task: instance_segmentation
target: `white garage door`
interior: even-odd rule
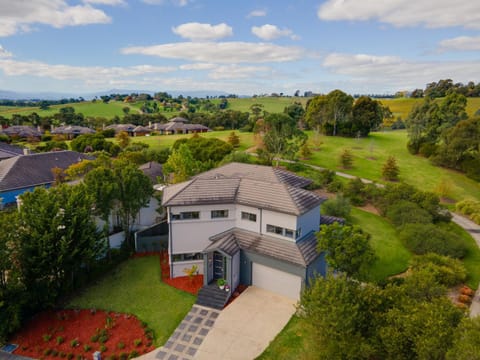
[[[256,263],[252,263],[252,285],[292,298],[298,300],[300,296],[301,287],[302,281],[301,277]]]

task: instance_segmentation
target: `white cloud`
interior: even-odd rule
[[[250,12],[247,16],[247,18],[256,17],[263,17],[267,15],[267,11],[266,10],[262,10],[258,9]]]
[[[187,64],[181,65],[178,67],[182,70],[209,70],[215,68],[217,65],[210,63],[193,63],[191,64]]]
[[[122,5],[126,5],[126,2],[123,0],[83,0],[84,3],[89,4],[107,5],[112,6]]]
[[[169,2],[166,0],[141,0],[145,3],[151,5],[163,5],[167,2]],[[183,7],[189,4],[189,0],[170,0],[171,3],[177,6]]]
[[[162,67],[147,65],[142,65],[126,67],[110,67],[92,66],[88,67],[64,65],[63,64],[53,65],[36,61],[17,61],[9,59],[0,59],[0,70],[7,76],[20,76],[25,75],[43,77],[59,80],[69,80],[73,79],[89,81],[95,81],[95,79],[99,79],[107,81],[112,80],[145,75],[171,72],[177,69],[174,67]]]
[[[259,27],[255,26],[251,28],[252,33],[258,37],[264,40],[270,41],[280,37],[289,37],[295,40],[299,38],[290,30],[286,28],[282,29],[278,28],[276,25],[266,24]]]
[[[239,66],[234,64],[232,65],[227,65],[219,66],[209,73],[209,77],[216,80],[223,79],[239,79],[258,78],[260,75],[270,71],[271,69],[265,66]]]
[[[172,31],[176,34],[184,38],[192,40],[200,40],[200,41],[221,39],[233,35],[233,32],[231,27],[224,23],[216,25],[201,23],[192,22],[190,23],[186,23],[172,28]]]
[[[111,18],[102,11],[93,7],[88,4],[71,6],[67,4],[64,0],[36,0],[22,1],[0,0],[0,36],[9,36],[21,31],[29,31],[32,24],[41,24],[50,25],[57,28],[61,28],[67,26],[74,26],[99,23],[107,23],[111,22]]]
[[[437,0],[433,2],[430,0],[391,0],[387,1],[369,0],[357,1],[359,0],[328,0],[318,8],[318,17],[323,20],[351,20],[356,21],[377,20],[381,22],[391,24],[398,27],[413,26],[424,26],[428,28],[436,28],[460,26],[465,28],[480,29],[480,2],[469,0]]]
[[[3,58],[8,58],[13,56],[13,54],[5,49],[4,49],[2,45],[0,45],[0,59]]]
[[[443,78],[448,78],[455,79],[455,81],[466,82],[473,80],[478,80],[478,75],[480,72],[480,62],[476,61],[443,61],[415,62],[392,56],[380,56],[361,54],[344,54],[334,53],[325,57],[322,65],[334,73],[343,75],[353,82],[368,84],[370,89],[378,88],[381,86],[392,89],[412,89],[417,87],[421,87],[430,82]]]
[[[461,36],[456,38],[448,39],[444,40],[440,42],[438,50],[441,52],[450,51],[480,51],[480,36],[475,37],[465,36]]]
[[[121,49],[122,54],[140,54],[172,59],[183,59],[189,61],[207,62],[216,63],[246,63],[286,62],[300,59],[304,54],[304,50],[298,47],[288,46],[280,46],[268,43],[230,42],[183,42],[148,46],[141,46],[129,47]]]

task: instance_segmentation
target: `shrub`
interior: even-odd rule
[[[132,359],[138,357],[139,355],[139,354],[136,350],[132,350],[128,356],[128,359]]]
[[[425,143],[421,145],[419,149],[419,154],[427,158],[428,158],[436,153],[438,146],[432,143]]]
[[[48,342],[52,337],[52,335],[50,334],[43,334],[42,337],[45,342]]]
[[[84,347],[85,352],[86,352],[90,351],[92,347],[88,344],[84,344],[83,349]]]
[[[334,180],[327,185],[327,191],[336,193],[337,192],[342,191],[344,186],[342,182],[338,179],[335,178]]]
[[[402,200],[392,205],[387,209],[386,216],[392,222],[395,227],[400,227],[405,225],[411,223],[427,224],[432,222],[432,218],[428,212],[421,208],[416,204],[412,202],[404,200]]]
[[[43,353],[45,356],[49,356],[52,352],[52,349],[48,348],[44,350]]]
[[[66,354],[62,351],[60,351],[59,354],[60,357],[65,358],[66,356]]]
[[[58,355],[58,351],[54,349],[52,349],[51,354],[53,357],[57,356]]]
[[[103,344],[108,341],[109,337],[109,336],[105,334],[106,335],[102,335],[99,337],[99,341],[102,345]]]
[[[449,287],[454,286],[465,281],[467,276],[466,269],[461,261],[453,258],[432,253],[421,256],[415,256],[410,262],[411,269],[414,271],[419,271],[424,270],[433,275],[436,281],[441,284]]]
[[[467,286],[463,286],[460,290],[461,294],[466,295],[472,297],[473,297],[475,293],[472,289]]]
[[[117,342],[117,348],[120,349],[120,350],[125,348],[125,344],[123,342],[119,342],[118,344]]]
[[[78,360],[82,360],[83,359],[82,355],[78,354],[77,353],[76,358]]]
[[[140,346],[142,344],[142,340],[140,339],[134,339],[134,340],[133,342],[136,347]]]
[[[100,347],[100,351],[102,352],[106,352],[108,349],[103,343]]]
[[[349,169],[352,168],[353,164],[353,154],[350,149],[344,149],[340,155],[340,158],[339,158],[341,166],[345,169]]]
[[[70,360],[74,358],[74,354],[72,353],[68,353],[67,355],[67,359]]]
[[[466,248],[461,238],[456,234],[438,227],[432,224],[407,224],[400,229],[399,237],[404,244],[409,250],[418,255],[423,255],[432,252],[442,255],[449,256],[456,258],[461,258],[465,256],[466,252]]]
[[[120,360],[127,360],[128,356],[128,354],[124,352],[122,352],[121,354],[120,352],[119,359]]]
[[[56,339],[57,344],[62,344],[64,342],[64,338],[62,336],[58,336]]]
[[[95,343],[96,342],[99,340],[100,335],[98,333],[96,334],[91,336],[91,339],[90,337],[91,342]]]
[[[345,197],[347,197],[354,206],[361,206],[365,205],[366,201],[366,197],[364,193],[364,184],[361,179],[357,177],[357,178],[353,179],[348,182],[344,188],[343,193]]]
[[[72,347],[77,347],[79,344],[78,339],[74,339],[70,341],[71,348]]]
[[[347,218],[350,214],[351,208],[349,200],[340,194],[333,199],[330,199],[324,202],[322,206],[322,213],[332,216]]]
[[[470,296],[461,294],[461,295],[458,296],[458,301],[464,304],[469,304],[473,301],[472,300]]]

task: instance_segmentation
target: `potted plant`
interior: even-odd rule
[[[221,278],[217,280],[217,284],[221,290],[223,290],[226,284],[226,283],[225,279]]]
[[[229,292],[230,291],[230,287],[227,283],[224,288],[226,292]]]

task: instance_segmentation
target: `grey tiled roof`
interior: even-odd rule
[[[5,143],[6,142],[0,142],[0,160],[1,160],[5,159],[24,154],[23,153],[23,149],[19,147]]]
[[[63,169],[67,168],[71,165],[84,159],[91,159],[92,157],[73,151],[61,151],[57,152],[51,152],[17,156],[0,162],[0,191],[4,191],[40,185],[54,183],[54,178],[52,169],[56,167]]]
[[[163,202],[164,206],[220,204],[234,203],[296,215],[300,215],[313,208],[319,205],[324,199],[318,195],[309,191],[278,183],[271,183],[241,178],[201,179],[197,178],[184,183],[184,187],[177,184],[175,188],[167,187],[167,191],[164,195]]]
[[[149,177],[153,184],[157,184],[157,177],[163,178],[163,173],[162,169],[163,169],[161,164],[157,162],[152,161],[147,163],[146,163],[139,166],[139,168],[145,175]]]
[[[91,134],[95,133],[95,130],[91,129],[91,128],[73,125],[69,125],[65,126],[60,126],[55,128],[50,132],[53,134],[75,134],[73,135],[79,134],[77,135],[86,134]]]
[[[30,126],[19,125],[15,125],[9,127],[2,130],[0,130],[0,133],[3,133],[9,136],[28,137],[41,137],[41,133],[36,129]]]
[[[231,256],[240,249],[249,251],[305,267],[309,265],[319,254],[316,249],[317,240],[313,232],[307,235],[298,242],[284,240],[238,228],[234,228],[210,238],[212,242],[208,247],[204,249],[204,252],[219,250]]]
[[[320,221],[320,225],[330,225],[336,222],[337,222],[343,225],[345,224],[345,220],[344,218],[326,215],[322,215]]]
[[[233,162],[197,175],[196,178],[203,179],[228,178],[244,178],[272,183],[283,183],[291,186],[303,188],[312,183],[312,180],[299,176],[291,172],[278,168],[266,166]]]

